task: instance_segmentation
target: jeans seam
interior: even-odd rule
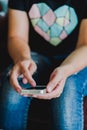
[[[83,93],[82,94],[84,98],[85,89],[87,84],[87,79],[83,84]]]
[[[27,128],[28,116],[29,105],[30,107],[29,103],[31,102],[28,101],[27,105],[26,103],[26,108],[24,114],[24,129],[26,130]],[[27,98],[26,96],[25,98]],[[28,99],[30,100],[32,99]]]

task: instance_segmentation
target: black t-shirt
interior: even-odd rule
[[[87,0],[46,0],[9,0],[9,8],[24,11],[26,11],[27,15],[29,19],[30,25],[30,31],[29,35],[30,39],[29,43],[32,50],[43,54],[50,55],[62,55],[60,54],[66,55],[70,53],[70,52],[74,50],[77,42],[79,29],[81,21],[86,18],[87,18]]]

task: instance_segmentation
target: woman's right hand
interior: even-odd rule
[[[21,61],[18,61],[13,67],[10,74],[10,82],[13,87],[16,91],[20,93],[21,89],[22,89],[18,82],[18,78],[22,73],[25,81],[25,82],[29,82],[32,86],[36,86],[36,82],[35,81],[32,77],[33,73],[36,71],[37,67],[35,62],[30,58],[31,59],[25,59]]]

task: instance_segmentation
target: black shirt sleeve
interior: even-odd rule
[[[25,6],[25,0],[9,0],[8,3],[8,8],[19,10],[24,11],[26,11]]]
[[[85,3],[83,9],[83,19],[86,19],[87,17],[87,0],[85,0]]]

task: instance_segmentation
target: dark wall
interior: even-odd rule
[[[7,47],[7,41],[8,27],[8,16],[7,12],[8,8],[8,0],[0,0],[0,72],[2,72],[11,62],[11,60],[8,54]]]

